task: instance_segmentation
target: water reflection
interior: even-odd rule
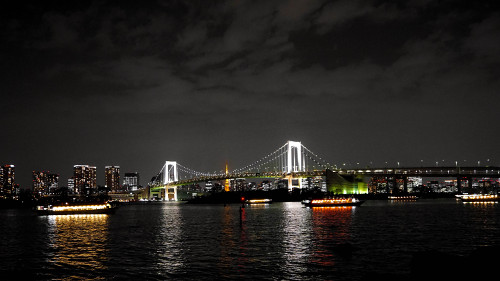
[[[300,203],[286,202],[288,203],[283,203],[284,212],[283,223],[283,242],[284,250],[283,254],[285,262],[284,269],[285,279],[300,279],[307,275],[309,257],[313,243],[313,234],[311,231],[312,227],[311,214],[310,210],[302,207]]]
[[[183,253],[184,247],[182,237],[182,229],[183,227],[182,216],[179,204],[165,203],[162,208],[160,220],[158,223],[159,231],[156,237],[156,242],[157,248],[156,252],[157,258],[157,267],[163,276],[174,276],[183,273],[184,269],[184,257]]]
[[[350,243],[350,224],[356,207],[349,206],[351,207],[312,207],[312,222],[313,242],[310,260],[311,263],[323,266],[334,266],[336,262],[339,258],[349,258],[352,252],[352,247]]]
[[[248,229],[247,220],[247,213],[246,208],[237,207],[237,208],[226,206],[222,212],[220,234],[220,238],[218,246],[219,251],[218,256],[217,268],[220,276],[229,279],[240,278],[248,272],[249,256],[248,249],[249,247],[247,233]]]
[[[52,253],[49,257],[48,261],[58,272],[62,280],[87,278],[95,275],[99,279],[99,272],[106,269],[105,263],[107,259],[108,221],[108,215],[102,214],[94,214],[92,215],[53,215],[47,217],[49,228],[48,234],[49,242],[49,247]]]

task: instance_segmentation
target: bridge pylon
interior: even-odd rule
[[[166,161],[165,164],[163,172],[164,172],[163,177],[163,184],[166,185],[170,183],[178,181],[178,175],[177,162],[175,161]]]
[[[304,152],[301,142],[293,141],[287,141],[287,150],[286,157],[285,170],[288,175],[285,177],[288,181],[288,187],[289,191],[295,188],[302,189],[302,178],[298,177],[295,177],[291,174],[298,172],[306,172],[306,164]]]
[[[178,165],[176,161],[166,161],[161,171],[160,170],[161,177],[161,181],[159,181],[157,186],[151,191],[149,196],[151,200],[157,196],[158,196],[158,199],[164,195],[164,199],[168,201],[172,200],[177,201],[177,186],[172,184],[173,183],[179,181],[178,170]],[[164,190],[164,193],[159,191]]]
[[[287,144],[287,151],[286,172],[288,173],[297,172],[301,172],[306,171],[306,167],[305,162],[304,155],[301,142],[292,141],[288,141]]]

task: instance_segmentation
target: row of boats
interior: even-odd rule
[[[303,200],[302,204],[309,207],[313,207],[318,206],[318,207],[329,206],[359,206],[365,202],[365,200],[359,200],[358,198],[352,197],[345,198],[344,196],[340,198],[335,198],[313,199]],[[455,196],[463,202],[498,202],[500,197],[496,194],[464,194]],[[418,196],[408,195],[402,196],[388,196],[388,200],[410,201],[418,200]],[[271,199],[255,199],[253,200],[248,200],[244,203],[251,204],[265,204],[273,202]]]
[[[118,206],[118,202],[114,201],[107,201],[105,202],[71,203],[66,202],[61,204],[49,205],[51,204],[37,206],[36,211],[38,215],[91,214],[107,214],[114,213]],[[302,203],[304,206],[311,207],[342,206],[359,206],[366,201],[353,197],[343,197],[341,198],[333,198],[313,199],[303,200]],[[456,195],[457,198],[464,202],[498,202],[498,195],[494,194],[465,194],[463,195]],[[244,203],[249,205],[258,204],[268,204],[272,203],[272,199],[253,199],[245,200]],[[415,196],[389,196],[388,199],[393,200],[416,200],[419,198]]]

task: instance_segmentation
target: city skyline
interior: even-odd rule
[[[478,164],[496,166],[500,165],[500,153],[497,149],[500,59],[498,51],[500,26],[499,8],[497,2],[461,3],[434,1],[408,1],[403,3],[388,1],[219,1],[210,3],[174,1],[133,4],[91,1],[75,3],[52,1],[28,3],[11,1],[0,12],[2,47],[0,54],[0,110],[2,114],[0,163],[16,165],[16,181],[24,188],[31,186],[32,171],[50,170],[60,174],[62,180],[70,177],[73,165],[83,163],[98,167],[98,180],[104,185],[104,166],[115,165],[140,173],[144,183],[157,173],[166,160],[177,161],[199,171],[223,171],[227,161],[230,169],[239,168],[263,156],[288,140],[300,141],[330,162],[340,164],[384,166],[386,162],[394,165],[417,166],[422,163],[473,166]]]

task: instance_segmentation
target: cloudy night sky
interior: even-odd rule
[[[455,165],[500,164],[499,132],[500,110],[500,10],[496,1],[372,1],[350,0],[330,1],[310,0],[282,1],[201,1],[136,1],[131,4],[107,1],[5,1],[0,11],[0,114],[0,164],[16,164],[16,181],[24,188],[31,188],[31,170],[48,170],[61,174],[60,184],[65,186],[75,164],[96,165],[98,170],[98,184],[104,184],[104,165],[120,165],[121,173],[139,171],[143,185],[160,170],[165,160],[174,160],[197,171],[220,171],[228,160],[230,168],[239,168],[268,154],[289,140],[299,141],[331,163],[365,166],[403,165]]]

